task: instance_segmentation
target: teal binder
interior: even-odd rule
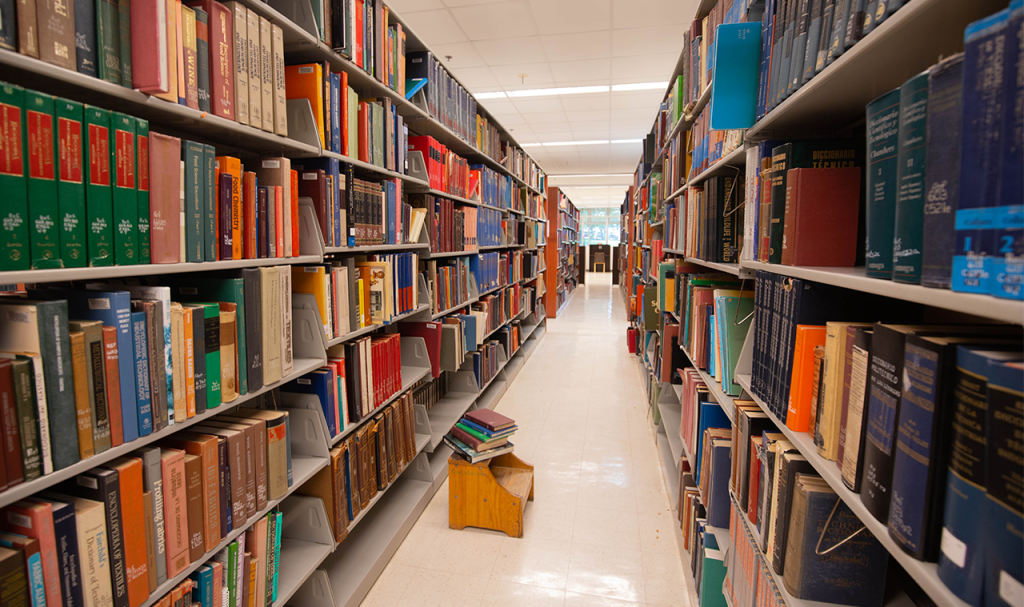
[[[749,22],[719,25],[716,31],[714,56],[716,64],[712,80],[711,109],[711,128],[718,130],[740,129],[749,128],[755,123],[760,71],[761,22]]]

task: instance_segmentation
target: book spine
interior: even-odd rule
[[[218,58],[211,67],[211,104],[214,115],[231,120],[235,120],[234,87],[234,55],[233,46],[234,35],[231,13],[222,5],[216,2],[210,2],[211,13],[208,17],[212,25],[209,30],[211,34],[209,42],[211,49],[211,57]]]
[[[994,252],[994,212],[990,209],[997,204],[1000,169],[1000,133],[1003,129],[1001,106],[1004,86],[1002,65],[1006,60],[1005,39],[1009,12],[1005,10],[969,25],[965,31],[964,46],[963,130],[960,154],[960,194],[956,217],[956,242],[952,274],[951,290],[972,293],[989,293],[989,277],[986,271],[986,258]]]
[[[24,88],[4,83],[0,87],[0,136],[6,150],[12,153],[0,155],[0,186],[8,195],[3,212],[4,230],[0,232],[0,246],[2,250],[0,257],[0,271],[27,270],[30,266],[30,252],[28,222],[27,185],[25,177],[25,159],[28,141],[23,137],[25,121],[24,112]]]
[[[245,320],[246,346],[247,392],[255,392],[263,387],[263,376],[262,297],[261,275],[258,269],[248,269],[243,271],[245,298]]]
[[[87,240],[90,266],[110,266],[114,264],[113,217],[110,160],[110,111],[88,106],[85,109],[85,118],[87,143],[84,148],[87,155],[88,177],[86,185]],[[97,6],[107,4],[106,0],[101,0]]]
[[[120,391],[120,378],[118,366],[118,360],[117,327],[102,327],[102,342],[104,353],[104,376],[108,401],[108,409],[110,417],[111,435],[111,446],[116,447],[124,443],[123,419],[122,415]]]
[[[198,109],[203,112],[211,112],[210,97],[210,67],[209,44],[209,23],[208,13],[197,7],[193,7],[196,18],[196,44],[197,66],[197,97]]]
[[[204,322],[204,337],[205,343],[207,378],[207,409],[217,408],[221,403],[221,395],[220,330],[219,310],[217,304],[207,304]]]
[[[205,413],[207,409],[207,393],[205,335],[205,307],[192,307],[192,350],[195,404],[195,415]]]
[[[115,171],[112,187],[112,202],[114,234],[114,260],[116,265],[132,265],[138,263],[138,211],[136,173],[135,128],[136,120],[130,116],[116,112],[111,114],[112,137],[110,146],[111,164]]]
[[[218,185],[218,202],[220,222],[220,238],[219,236],[220,248],[219,255],[221,259],[226,260],[232,259],[233,242],[233,236],[230,222],[225,219],[232,217],[232,200],[233,178],[229,173],[222,172],[220,175],[220,181]]]
[[[16,19],[5,19],[0,26],[0,47],[39,59],[39,39],[36,0],[17,2],[17,11],[15,0],[10,0],[2,5],[5,16],[16,16]]]
[[[183,6],[181,10],[182,28],[182,39],[181,44],[182,48],[185,86],[185,105],[193,109],[199,110],[198,97],[198,70],[196,16],[194,11],[189,7]]]
[[[206,540],[204,534],[203,507],[203,463],[201,457],[194,455],[185,455],[185,492],[187,496],[188,546],[189,561],[193,563],[200,561],[205,553]]]
[[[100,79],[117,84],[121,84],[121,73],[119,8],[117,0],[96,0],[97,46],[99,58],[98,73]]]
[[[771,219],[770,230],[769,263],[781,264],[783,232],[785,224],[786,178],[793,149],[791,143],[772,150],[771,183]]]
[[[923,248],[923,223],[925,196],[924,188],[925,184],[928,89],[928,72],[925,71],[906,81],[900,89],[900,114],[897,175],[897,201],[895,217],[892,278],[895,283],[918,284],[921,278],[921,252]]]
[[[921,284],[928,287],[949,288],[951,284],[952,264],[955,247],[955,215],[959,200],[959,159],[962,129],[963,55],[957,54],[933,66],[929,73],[928,97],[929,101],[926,141],[927,142],[922,231],[923,247],[921,259]]]
[[[54,122],[54,97],[30,90],[25,92],[26,136],[28,144],[28,222],[30,227],[31,259],[33,268],[61,268],[59,240],[58,190],[56,181],[55,152],[57,133]]]
[[[274,132],[279,135],[288,136],[287,107],[286,102],[287,98],[286,89],[283,31],[279,25],[271,24],[271,48],[273,60],[273,89],[274,93],[273,116]],[[297,201],[293,200],[293,204],[297,204]]]
[[[133,88],[132,51],[131,3],[131,0],[118,0],[119,29],[118,33],[121,68],[121,85],[129,89]]]
[[[273,110],[274,102],[274,64],[272,50],[271,29],[269,20],[260,16],[260,65],[261,95],[261,128],[265,131],[274,132],[274,114]]]
[[[218,190],[215,147],[205,143],[203,147],[203,176],[205,188],[202,194],[201,203],[203,239],[204,243],[203,250],[203,261],[216,261],[218,257]]]
[[[248,84],[249,115],[248,125],[258,128],[262,128],[262,87],[260,41],[259,33],[260,23],[259,15],[254,10],[248,10],[246,18],[247,35],[246,40],[248,74],[247,78]]]
[[[76,70],[75,43],[75,24],[70,5],[66,2],[44,2],[36,2],[36,17],[38,21],[38,30],[39,58],[44,61],[71,70]],[[23,3],[19,2],[19,12]]]
[[[233,32],[234,85],[236,114],[234,119],[243,124],[250,124],[249,66],[248,59],[248,9],[239,2],[230,2],[225,4],[232,16]]]
[[[206,209],[205,200],[207,193],[205,178],[207,174],[205,159],[205,148],[203,144],[187,140],[184,144],[185,180],[185,214],[186,262],[204,262],[206,227],[205,229]]]
[[[897,175],[898,167],[898,150],[900,138],[900,90],[896,89],[873,100],[867,107],[867,122],[868,126],[866,194],[867,198],[866,215],[866,256],[867,276],[891,280],[893,268],[893,241],[895,229],[895,216],[898,191]]]
[[[887,521],[891,496],[896,424],[900,412],[901,386],[904,358],[904,333],[877,324],[873,336],[867,399],[864,420],[866,427],[866,440],[862,456],[864,460],[864,481],[861,488],[861,498],[868,510],[880,521]]]
[[[132,312],[131,318],[134,370],[134,379],[133,384],[136,391],[136,399],[138,415],[139,436],[147,436],[153,432],[153,422],[151,394],[149,382],[149,362],[146,335],[146,321],[144,312]]]
[[[137,185],[136,200],[138,215],[137,227],[138,231],[138,264],[149,264],[151,260],[150,237],[150,203],[149,180],[150,173],[149,152],[149,125],[147,120],[135,118],[136,147],[135,145],[136,158]]]
[[[162,468],[164,495],[164,516],[166,527],[166,556],[168,577],[174,577],[189,564],[187,529],[187,499],[185,488],[184,456],[182,452],[173,450],[169,453],[165,452],[162,458]]]
[[[55,513],[53,520],[55,544],[58,551],[58,558],[60,565],[60,593],[58,597],[63,599],[63,605],[67,607],[84,607],[83,590],[80,573],[79,550],[74,507],[69,505],[59,514]]]
[[[59,158],[58,169],[58,215],[56,219],[60,229],[60,257],[65,268],[86,266],[86,220],[85,193],[83,175],[83,133],[82,129],[83,109],[82,104],[64,99],[57,99],[55,103],[55,114],[57,119],[58,149]]]

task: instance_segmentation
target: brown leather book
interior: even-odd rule
[[[335,501],[334,506],[337,511],[335,517],[342,532],[335,531],[335,537],[340,543],[347,535],[347,528],[350,522],[348,510],[346,475],[346,451],[347,445],[343,444],[331,449],[331,472],[334,477],[333,481]]]
[[[185,492],[184,452],[174,449],[161,449],[162,480],[164,501],[165,540],[168,577],[176,576],[188,566],[190,562],[188,535],[187,510],[187,500]]]
[[[287,421],[288,413],[284,411],[277,411],[240,408],[235,413],[239,415],[262,420],[266,423],[267,485],[268,500],[274,500],[283,497],[287,492],[288,486],[287,437]]]
[[[347,535],[347,506],[344,502],[343,495],[339,490],[336,480],[339,472],[343,472],[341,458],[341,448],[337,447],[330,451],[330,465],[320,470],[308,481],[295,490],[297,494],[320,498],[324,503],[335,541],[340,543]],[[342,506],[345,506],[345,515],[341,516]]]
[[[233,527],[237,528],[245,524],[248,518],[247,512],[246,495],[245,446],[244,433],[240,431],[207,425],[200,425],[193,428],[194,431],[216,436],[223,437],[228,443],[228,466],[230,471],[231,489],[231,500]]]
[[[472,411],[466,413],[465,417],[478,424],[495,432],[515,425],[515,421],[503,415],[488,409],[481,409]]]
[[[205,537],[203,487],[203,460],[199,455],[185,454],[185,477],[187,502],[188,539],[189,559],[192,564],[199,561],[205,553]]]
[[[141,459],[133,457],[120,457],[109,462],[106,467],[117,471],[118,475],[121,515],[121,527],[124,546],[124,557],[128,598],[128,602],[131,607],[139,607],[149,596],[148,563],[145,537],[147,528],[151,528],[145,515],[143,501],[143,468]]]
[[[204,518],[204,535],[205,541],[204,552],[212,550],[219,542],[221,538],[220,529],[220,500],[218,438],[215,436],[186,431],[177,433],[161,443],[171,447],[183,450],[188,454],[200,456],[203,466],[203,483],[202,487]]]
[[[256,505],[257,511],[265,508],[267,504],[268,483],[267,460],[267,444],[266,423],[263,419],[227,414],[218,417],[218,419],[230,420],[235,423],[252,425],[255,429],[254,435],[255,440],[253,453],[255,457],[255,475]]]
[[[117,347],[117,328],[110,326],[104,326],[102,330],[105,367],[105,374],[111,434],[111,446],[115,447],[123,444],[123,433],[120,391],[119,354]]]
[[[6,359],[0,359],[0,439],[0,451],[3,451],[3,458],[5,466],[5,489],[22,483],[24,479],[24,472],[21,457],[21,444],[16,405],[13,374],[13,363]]]
[[[28,581],[26,571],[27,571],[23,556],[19,551],[6,548],[0,548],[0,601],[4,605],[30,605]]]
[[[150,131],[149,139],[150,211],[151,264],[181,263],[180,217],[180,200],[181,144],[180,139]]]
[[[39,58],[44,61],[73,71],[77,70],[76,61],[74,3],[68,0],[37,0],[34,4],[36,5],[39,39]],[[18,9],[22,9],[20,1]]]
[[[349,482],[346,495],[346,500],[352,511],[352,517],[358,516],[361,511],[361,500],[359,496],[358,455],[358,447],[355,436],[351,436],[345,443],[345,457],[348,474]]]
[[[785,207],[781,263],[785,265],[804,266],[853,267],[856,262],[858,243],[856,229],[860,205],[861,168],[852,167],[820,169],[803,168],[792,169],[787,173]]]
[[[256,439],[255,434],[256,428],[247,424],[241,424],[220,418],[215,418],[205,423],[210,426],[234,430],[242,432],[244,439],[243,448],[245,471],[246,518],[253,517],[257,513],[256,488],[257,477],[255,468],[256,452]]]
[[[22,54],[30,56],[35,58],[39,58],[36,0],[18,0],[17,7],[15,11],[17,19],[18,31],[18,44],[17,51]],[[14,50],[13,46],[10,50]]]
[[[85,459],[94,455],[94,450],[88,380],[88,371],[86,359],[85,340],[84,332],[78,331],[70,331],[69,338],[71,346],[72,366],[75,393],[76,413],[80,458]]]

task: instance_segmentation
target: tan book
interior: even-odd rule
[[[18,52],[35,58],[39,58],[37,19],[37,4],[36,0],[18,0],[15,13],[17,18],[18,36]]]
[[[344,448],[340,446],[333,448],[330,452],[330,465],[320,470],[308,481],[296,489],[296,493],[319,498],[323,501],[336,543],[343,541],[347,535],[348,519],[343,489],[337,482],[339,472],[344,472]]]
[[[249,10],[242,4],[235,0],[223,3],[233,16],[232,22],[234,35],[234,52],[233,56],[235,72],[235,120],[242,124],[250,124],[249,103],[248,27],[247,22]]]
[[[154,95],[159,98],[177,104],[178,102],[178,84],[177,63],[175,58],[177,54],[178,41],[177,30],[178,15],[179,15],[177,0],[167,0],[166,15],[167,30],[168,84],[168,92]]]
[[[105,517],[103,504],[96,501],[64,495],[59,496],[64,501],[74,504],[79,550],[79,562],[85,607],[105,607],[113,604],[113,596]]]
[[[74,383],[79,449],[81,459],[85,459],[94,455],[90,400],[89,393],[85,343],[84,333],[80,331],[71,331],[69,335],[71,347],[72,370]]]
[[[280,347],[281,351],[281,377],[286,378],[293,372],[292,321],[292,277],[288,267],[284,266],[279,268],[281,303]],[[286,235],[291,233],[290,223],[286,220]],[[290,244],[286,244],[286,251],[290,251]]]
[[[199,561],[204,555],[206,542],[205,538],[203,484],[203,462],[201,456],[186,454],[184,458],[185,466],[185,482],[187,501],[188,547],[189,560],[193,563]]]
[[[68,324],[69,331],[77,332],[81,331],[84,335],[85,348],[86,378],[88,391],[93,444],[96,454],[104,452],[112,446],[109,409],[109,405],[106,393],[105,358],[102,335],[102,321],[88,321],[70,320]]]
[[[183,431],[175,434],[160,443],[169,447],[180,449],[191,455],[200,456],[203,466],[203,482],[202,487],[203,505],[204,537],[205,541],[204,553],[209,551],[216,547],[220,540],[220,513],[218,437],[191,431]]]
[[[195,13],[190,7],[182,6],[181,13],[183,38],[182,42],[185,73],[185,79],[186,92],[185,97],[187,107],[198,110],[198,64],[197,43],[196,22]]]
[[[774,546],[778,538],[776,538],[776,526],[779,513],[778,511],[780,484],[781,473],[784,454],[795,449],[791,442],[787,441],[777,441],[772,447],[776,454],[774,461],[774,471],[772,477],[771,499],[772,501],[770,511],[767,518],[768,524],[766,531],[768,533],[766,554],[771,556],[774,552]]]
[[[274,114],[273,119],[275,133],[282,136],[288,136],[288,129],[286,99],[287,99],[286,88],[283,32],[282,28],[275,24],[271,24],[271,36],[273,63]]]
[[[846,360],[848,327],[862,327],[871,326],[871,323],[827,322],[826,327],[825,367],[823,407],[821,424],[823,444],[818,450],[820,456],[832,461],[837,460],[838,456],[844,375]]]
[[[260,44],[260,16],[251,9],[247,11],[246,23],[247,27],[248,75],[249,125],[258,128],[262,128],[262,86]]]
[[[261,128],[266,131],[273,132],[274,128],[273,111],[274,97],[273,74],[274,70],[272,50],[271,29],[270,21],[264,17],[260,17],[260,57],[261,61],[260,72],[262,85],[261,90]]]
[[[280,272],[278,267],[260,267],[262,298],[262,328],[264,361],[263,370],[265,387],[281,380],[282,376],[281,370],[282,364],[280,336],[281,332],[281,315]]]
[[[256,581],[255,597],[266,597],[266,585],[267,539],[267,533],[268,521],[267,517],[262,517],[253,524],[250,532],[245,534],[245,550],[251,554],[251,566],[255,566]],[[262,601],[257,600],[255,604],[262,605]],[[251,591],[250,596],[254,596]]]
[[[237,338],[236,305],[232,303],[220,303],[220,324],[221,388],[221,401],[226,403],[234,400],[238,397],[237,388],[236,348]]]
[[[36,0],[36,16],[38,20],[38,30],[39,58],[44,61],[74,71],[76,71],[75,21],[72,7],[73,3],[63,0]],[[12,14],[3,16],[13,18]]]
[[[235,423],[254,426],[254,435],[255,440],[253,452],[255,457],[256,493],[256,510],[263,510],[267,504],[267,463],[266,459],[267,449],[266,423],[263,419],[226,414],[216,419],[230,420]]]
[[[171,334],[172,356],[172,380],[174,420],[183,421],[187,419],[187,396],[185,386],[185,380],[186,372],[183,315],[183,308],[179,302],[171,302]]]
[[[224,428],[203,424],[193,428],[194,431],[224,438],[227,442],[228,448],[228,464],[230,472],[232,518],[234,529],[243,526],[248,517],[246,498],[245,437],[242,431]]]
[[[257,456],[256,451],[256,434],[257,428],[250,424],[244,424],[238,423],[218,417],[204,423],[209,426],[228,429],[243,432],[243,456],[245,485],[244,486],[246,505],[246,519],[254,517],[258,509],[256,497],[256,462]]]

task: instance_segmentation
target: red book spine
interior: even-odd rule
[[[232,12],[218,2],[211,1],[202,5],[209,7],[208,14],[209,25],[210,81],[211,109],[213,114],[234,121],[234,80],[235,76],[233,46],[234,40]]]
[[[151,264],[179,263],[181,259],[180,226],[179,220],[180,206],[180,171],[181,145],[179,139],[151,131],[149,136],[150,184],[150,212]]]
[[[299,241],[298,190],[298,174],[296,170],[289,170],[290,184],[290,197],[291,203],[289,208],[291,215],[291,235],[292,249],[290,253],[292,257],[299,257]]]
[[[368,111],[368,104],[364,102],[360,102],[358,109],[358,135],[359,153],[358,160],[365,162],[370,162],[369,156]]]
[[[284,211],[283,206],[283,190],[281,186],[273,186],[275,193],[275,231],[276,257],[280,258],[284,256],[284,228],[283,215]]]
[[[242,192],[244,243],[243,258],[248,259],[257,259],[257,224],[256,201],[256,173],[246,171],[243,175],[243,188]]]
[[[134,88],[149,94],[163,94],[169,92],[169,76],[166,53],[167,42],[166,13],[166,0],[133,0],[130,13],[131,33],[132,80]],[[161,62],[161,50],[165,51]]]
[[[117,328],[108,326],[103,326],[103,341],[105,357],[105,373],[111,433],[111,446],[115,447],[123,444],[123,429],[121,405],[117,339]]]
[[[0,519],[0,527],[7,531],[16,533],[37,539],[39,543],[47,604],[63,605],[60,588],[61,568],[58,559],[51,503],[32,503],[21,501],[7,508]]]
[[[18,420],[14,397],[12,366],[11,360],[0,360],[0,438],[2,438],[2,449],[5,468],[5,481],[6,487],[11,487],[22,483],[24,479],[21,455],[20,434],[18,428]]]

